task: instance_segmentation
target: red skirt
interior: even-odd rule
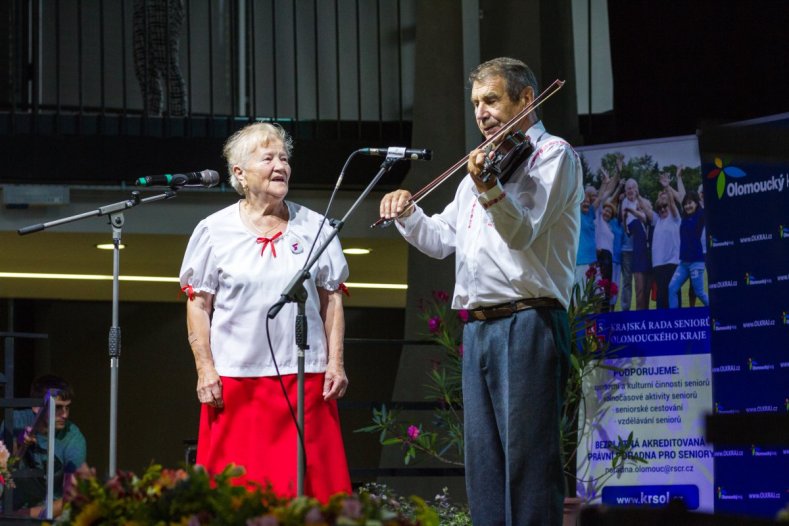
[[[297,432],[278,379],[273,377],[240,378],[222,377],[224,408],[219,410],[206,404],[202,404],[198,441],[197,464],[202,465],[212,475],[220,472],[230,463],[245,467],[246,474],[233,482],[240,485],[252,480],[265,486],[270,484],[276,494],[285,497],[292,497],[297,495]],[[305,494],[316,498],[325,503],[331,495],[340,492],[351,493],[350,478],[341,433],[336,400],[324,401],[322,396],[324,373],[305,375],[305,447],[307,464],[304,480]],[[282,377],[295,413],[297,401],[297,375],[291,374]]]

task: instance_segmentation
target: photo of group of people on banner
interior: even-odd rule
[[[676,138],[651,142],[627,143],[579,149],[584,169],[584,199],[581,205],[581,229],[576,264],[576,281],[580,283],[594,274],[609,299],[607,311],[620,311],[708,306],[707,283],[704,260],[706,252],[704,213],[704,197],[698,151],[693,139]]]

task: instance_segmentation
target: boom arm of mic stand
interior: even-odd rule
[[[337,235],[348,219],[372,190],[384,174],[388,172],[391,168],[399,159],[387,158],[381,165],[376,175],[349,209],[341,220],[332,223],[333,230],[329,236],[319,247],[311,258],[304,266],[294,277],[282,293],[280,299],[272,307],[269,312],[268,317],[274,319],[285,304],[294,301],[296,293],[306,279],[310,277],[309,271],[331,242]]]
[[[176,190],[170,190],[160,194],[143,199],[141,199],[138,191],[132,192],[132,199],[122,201],[104,206],[95,210],[63,218],[48,222],[28,226],[18,229],[18,235],[25,235],[90,217],[108,215],[114,214],[141,204],[164,199],[168,199],[176,197]]]

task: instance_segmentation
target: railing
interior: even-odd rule
[[[393,126],[402,127],[411,120],[414,53],[415,0],[75,0],[67,2],[42,0],[11,0],[0,12],[12,38],[0,44],[7,59],[5,90],[0,89],[0,109],[9,115],[4,133],[41,133],[37,116],[51,116],[45,127],[55,133],[82,133],[79,117],[126,117],[144,119],[194,117],[234,120],[269,119],[287,123],[297,135],[306,122],[312,131],[348,140]],[[141,127],[121,122],[120,134],[133,133]],[[59,118],[76,119],[76,124],[60,122]],[[195,131],[186,125],[185,135]]]

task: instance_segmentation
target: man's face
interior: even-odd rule
[[[635,201],[638,195],[638,185],[633,179],[629,179],[625,185],[625,194],[628,199],[632,201]]]
[[[529,87],[524,90],[517,101],[512,101],[507,93],[507,86],[506,81],[503,77],[496,75],[489,75],[473,83],[471,95],[471,101],[475,111],[475,119],[480,130],[486,139],[498,132],[506,123],[523,110],[525,106],[533,100],[534,96],[533,90]],[[531,117],[524,120],[524,125],[519,129],[526,129],[535,118]]]
[[[57,430],[61,430],[65,428],[69,415],[70,410],[71,400],[64,400],[59,397],[55,398],[56,410],[56,416],[55,427]],[[38,413],[41,408],[33,408],[34,413]]]

